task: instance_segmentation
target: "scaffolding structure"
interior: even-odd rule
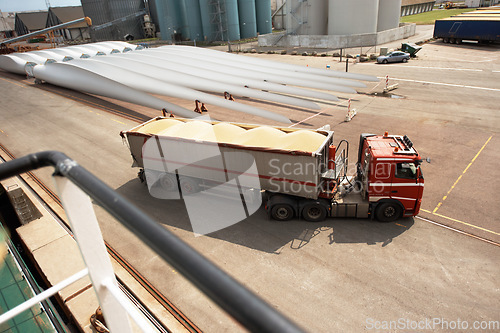
[[[210,13],[210,21],[213,28],[213,34],[211,39],[215,41],[224,41],[228,39],[227,26],[227,17],[225,0],[210,0],[209,3],[211,12]]]
[[[287,21],[287,35],[307,34],[307,31],[303,31],[303,27],[307,26],[308,20],[308,6],[309,8],[308,0],[298,0],[295,4],[294,1],[289,0],[286,1]]]

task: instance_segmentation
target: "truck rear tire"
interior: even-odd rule
[[[322,221],[326,218],[327,214],[327,211],[323,205],[322,205],[318,202],[312,202],[305,205],[302,210],[302,216],[306,221],[313,222],[318,222]]]
[[[287,221],[291,220],[294,216],[294,212],[293,208],[289,205],[284,203],[280,203],[273,206],[271,212],[271,217],[276,220],[279,221]]]
[[[377,219],[381,222],[392,222],[400,218],[402,211],[401,207],[396,203],[390,202],[384,202],[386,203],[381,203],[376,209],[376,210],[375,214]]]
[[[449,42],[449,38],[443,38],[443,43],[448,43]]]

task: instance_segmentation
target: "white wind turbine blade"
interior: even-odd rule
[[[176,84],[193,89],[203,91],[208,91],[223,94],[227,92],[232,95],[250,97],[265,100],[312,109],[320,109],[318,105],[312,102],[296,98],[268,93],[262,91],[219,82],[183,73],[179,71],[172,70],[159,67],[145,61],[141,61],[120,55],[119,56],[100,57],[92,60],[102,62],[113,64],[129,70],[138,73],[172,84]]]
[[[33,54],[34,54],[47,59],[52,59],[59,62],[64,61],[62,60],[66,57],[65,56],[53,51],[49,50],[42,50],[38,51],[32,51],[28,53]]]
[[[116,99],[160,110],[164,108],[177,115],[188,118],[196,117],[195,113],[182,107],[160,99],[140,91],[136,90],[92,72],[66,63],[51,63],[44,65],[38,65],[34,66],[33,71],[34,76],[49,83],[75,90]]]
[[[219,57],[219,53],[215,53],[216,56],[212,56],[207,59],[207,55],[194,52],[186,52],[182,49],[165,47],[159,47],[159,48],[144,50],[147,52],[163,52],[168,54],[172,54],[185,57],[186,56],[211,63],[216,63],[220,65],[228,66],[232,69],[235,68],[239,69],[240,68],[260,74],[263,79],[267,81],[274,82],[291,78],[298,80],[308,81],[323,84],[321,85],[344,86],[356,88],[363,88],[367,87],[364,83],[357,81],[340,78],[327,77],[320,75],[296,72],[284,69],[265,67],[250,63],[246,63],[239,61],[235,61],[232,59],[226,59]]]
[[[100,75],[114,81],[119,82],[129,87],[151,93],[180,98],[193,101],[198,100],[201,102],[214,105],[233,110],[259,116],[281,122],[286,123],[291,123],[289,119],[282,115],[272,112],[251,106],[231,101],[188,88],[171,84],[140,74],[131,71],[125,68],[89,59],[81,60],[74,60],[68,63],[76,67],[76,66]]]
[[[187,51],[202,54],[208,54],[211,56],[219,57],[245,63],[251,63],[265,67],[274,68],[278,68],[300,72],[316,74],[320,75],[365,81],[378,82],[378,78],[370,75],[346,72],[316,68],[299,66],[300,65],[287,64],[275,61],[246,56],[239,55],[213,50],[211,49],[179,45],[173,45],[168,47],[183,49]]]
[[[119,41],[108,41],[104,42],[99,42],[94,44],[104,44],[109,45],[123,52],[126,50],[137,50],[135,49],[139,46],[125,42]]]
[[[163,58],[166,62],[170,60],[183,63],[190,66],[192,64],[196,66],[231,75],[239,76],[258,80],[280,84],[288,84],[310,88],[328,90],[347,93],[357,93],[353,88],[339,85],[327,84],[283,76],[278,76],[252,70],[245,69],[238,67],[230,66],[201,59],[195,55],[181,55],[148,49],[147,50],[135,51],[146,54],[155,54],[158,56],[163,55]]]
[[[31,62],[39,64],[44,64],[47,60],[47,58],[46,57],[42,57],[38,55],[34,54],[30,52],[26,52],[24,53],[17,53],[11,54],[11,56],[15,56],[25,61],[26,62]]]
[[[0,55],[0,68],[6,71],[17,74],[25,74],[25,73],[24,69],[27,61],[16,55],[12,54],[10,55]]]
[[[222,73],[209,69],[201,64],[196,65],[193,63],[186,64],[185,62],[169,60],[167,61],[160,56],[147,54],[142,52],[129,52],[121,56],[141,61],[145,61],[155,66],[162,68],[169,69],[195,76],[215,81],[246,87],[300,96],[331,101],[338,101],[339,99],[332,94],[278,84],[256,80],[234,75]]]
[[[80,58],[82,55],[83,54],[77,51],[78,50],[71,49],[64,47],[66,48],[60,48],[50,49],[50,51],[64,57],[70,57],[74,59],[76,58]]]

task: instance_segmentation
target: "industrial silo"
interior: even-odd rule
[[[244,39],[245,38],[251,38],[257,36],[257,28],[256,11],[256,7],[255,0],[238,0],[238,9],[240,32],[240,38]]]
[[[328,35],[346,35],[372,33],[377,33],[377,23],[379,7],[379,0],[351,0],[347,1],[341,0],[330,0],[328,4],[329,6],[328,11],[329,15],[328,20]]]
[[[140,39],[144,37],[142,22],[142,18],[145,13],[144,0],[106,0],[102,1],[88,0],[81,0],[84,15],[91,18],[93,25],[91,31],[92,40],[123,40],[126,35],[131,35],[136,39]],[[139,15],[142,11],[143,15]]]
[[[182,35],[182,14],[180,5],[181,3],[176,0],[156,0],[156,6],[158,14],[159,25],[160,27],[161,39],[166,40],[180,40]]]
[[[200,10],[203,32],[203,39],[207,41],[215,41],[240,40],[240,33],[237,0],[199,0]]]
[[[225,3],[225,11],[227,27],[227,36],[225,36],[224,40],[237,40],[241,39],[240,34],[239,16],[238,11],[238,4],[237,0],[220,0]]]
[[[327,35],[328,19],[328,2],[324,0],[311,0],[307,1],[299,0],[288,0],[286,3],[287,31],[290,33],[301,35]]]
[[[195,41],[193,40],[199,41],[204,39],[203,32],[202,21],[200,9],[200,5],[198,0],[182,0],[181,10],[182,12],[182,29],[183,37]]]
[[[257,32],[260,34],[267,34],[272,32],[272,17],[271,4],[271,0],[255,0],[256,15],[257,25]]]
[[[203,36],[202,40],[209,41],[215,40],[214,39],[214,35],[213,31],[214,29],[214,25],[212,24],[211,7],[208,0],[199,0],[200,13],[202,26]]]
[[[377,27],[377,31],[382,31],[390,29],[398,28],[399,26],[401,7],[401,0],[379,0],[379,5]]]

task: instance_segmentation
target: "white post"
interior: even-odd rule
[[[107,328],[112,332],[128,333],[132,331],[128,316],[118,301],[108,289],[106,285],[110,281],[117,286],[116,279],[114,273],[90,199],[87,195],[67,178],[55,175],[54,178],[59,196],[61,200],[84,261],[89,271],[89,275],[105,318]]]

